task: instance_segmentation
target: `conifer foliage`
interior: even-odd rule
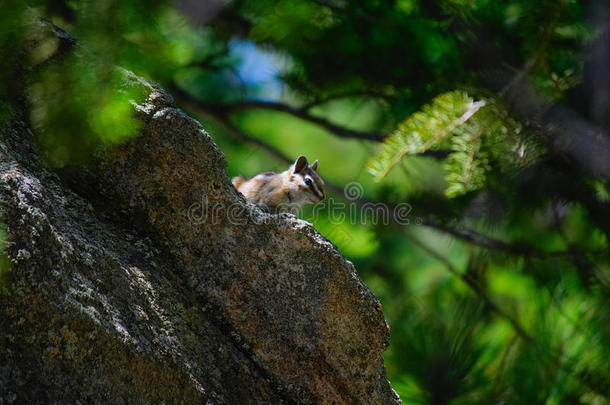
[[[606,0],[438,0],[236,0],[228,1],[108,0],[6,0],[0,16],[0,125],[25,103],[40,151],[52,168],[83,163],[96,151],[113,146],[140,131],[129,104],[143,95],[120,93],[118,66],[162,85],[174,95],[178,105],[199,119],[226,156],[229,176],[284,169],[300,154],[320,161],[319,172],[326,182],[326,202],[301,215],[352,260],[359,275],[381,301],[391,330],[391,343],[384,358],[389,380],[406,404],[609,404],[610,360],[610,189],[606,158],[610,153],[598,145],[610,145],[610,47],[610,3]],[[63,46],[51,36],[32,37],[39,20],[50,21],[73,36]],[[0,260],[0,295],[11,263]],[[408,207],[403,219],[395,209]]]
[[[380,180],[407,155],[418,155],[431,149],[449,148],[450,152],[444,164],[448,186],[446,191],[447,197],[454,197],[482,188],[485,183],[485,176],[495,163],[502,171],[532,164],[542,152],[540,146],[530,142],[523,135],[523,128],[521,124],[510,117],[505,107],[493,98],[475,100],[464,91],[454,91],[437,96],[420,110],[401,122],[393,133],[384,140],[378,153],[367,161],[368,172]]]

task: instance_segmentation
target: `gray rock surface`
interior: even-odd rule
[[[211,403],[347,403],[386,404],[399,402],[386,379],[382,356],[390,336],[379,303],[358,277],[352,264],[308,223],[286,214],[278,216],[265,214],[245,201],[228,180],[224,157],[200,124],[175,107],[169,94],[126,72],[124,86],[143,95],[145,101],[134,106],[144,128],[141,134],[100,156],[90,168],[56,174],[45,169],[31,147],[33,135],[26,120],[18,115],[0,130],[0,206],[7,229],[6,251],[12,263],[0,295],[0,403]]]

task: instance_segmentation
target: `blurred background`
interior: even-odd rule
[[[0,22],[0,122],[10,118],[16,103],[26,103],[41,153],[53,170],[84,163],[97,152],[139,132],[128,101],[140,96],[117,91],[122,68],[161,85],[174,96],[178,105],[201,122],[226,156],[229,176],[284,170],[300,155],[319,160],[319,172],[327,183],[325,205],[306,207],[300,215],[339,248],[382,304],[391,332],[391,344],[384,357],[388,377],[405,404],[610,404],[610,268],[607,243],[610,227],[610,4],[605,0],[368,0],[161,1],[157,0],[3,0]],[[40,20],[55,24],[55,35],[40,34]]]

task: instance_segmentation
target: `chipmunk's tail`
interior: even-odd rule
[[[248,180],[248,179],[241,175],[240,175],[238,176],[237,176],[232,179],[232,183],[235,187],[239,189],[239,188],[242,184]]]

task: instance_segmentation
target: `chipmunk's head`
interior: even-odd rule
[[[324,182],[317,173],[318,163],[317,159],[310,166],[305,156],[299,156],[293,165],[289,168],[290,176],[290,180],[293,184],[293,189],[297,194],[297,198],[304,203],[320,203],[324,198]]]

